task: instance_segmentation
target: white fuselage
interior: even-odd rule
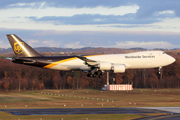
[[[116,54],[102,55],[98,55],[86,56],[86,58],[93,60],[95,60],[101,62],[108,62],[114,64],[114,65],[119,64],[125,65],[126,69],[136,69],[149,68],[153,68],[166,66],[175,62],[175,59],[162,51],[141,51],[143,52],[138,52],[123,54]],[[90,66],[89,68],[88,65],[85,65],[83,60],[76,58],[78,59],[69,60],[64,62],[60,62],[60,63],[50,68],[50,69],[63,70],[90,70]]]

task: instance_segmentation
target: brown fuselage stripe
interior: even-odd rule
[[[79,59],[76,57],[71,57],[73,58],[69,58],[55,62],[52,63],[43,67],[44,68],[50,68],[61,63],[67,62],[72,60]],[[83,57],[97,56],[101,56],[99,55],[88,55],[86,56]]]
[[[50,68],[61,63],[69,61],[76,59],[78,58],[76,57],[72,57],[74,58],[70,58],[58,61],[45,66],[42,68]]]

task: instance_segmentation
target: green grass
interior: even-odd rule
[[[33,102],[37,100],[28,98],[15,97],[0,97],[0,103],[12,103],[23,102],[21,101],[26,102]]]
[[[147,89],[136,89],[132,91],[107,91],[93,90],[89,89],[87,90],[74,90],[76,91],[70,90],[46,90],[42,91],[42,92],[49,93],[49,95],[47,94],[42,94],[41,95],[41,91],[35,91],[17,92],[5,92],[0,94],[0,108],[1,108],[5,107],[2,105],[6,104],[11,108],[18,107],[19,103],[23,106],[27,103],[29,107],[34,108],[54,108],[54,107],[58,108],[62,108],[65,103],[68,107],[78,108],[82,104],[86,107],[139,107],[154,107],[158,106],[159,107],[176,106],[180,106],[180,89],[159,89],[155,90]],[[59,93],[62,96],[58,96]],[[18,104],[13,104],[16,103]],[[101,105],[103,104],[104,106]]]
[[[96,108],[129,107],[175,107],[180,106],[180,89],[135,89],[132,91],[104,91],[87,89],[85,90],[50,90],[36,91],[14,92],[0,92],[0,109],[25,109],[46,108]],[[128,119],[134,119],[143,116],[135,115],[120,114],[90,115],[57,115],[49,116],[51,115],[31,116],[21,116],[11,115],[6,113],[0,112],[0,119],[19,119],[17,118],[26,119],[41,119],[39,118],[48,119],[55,119],[64,118],[64,120],[75,120],[88,118],[92,120],[108,120],[110,119],[115,120],[120,118],[125,120]],[[66,105],[66,107],[63,106]]]

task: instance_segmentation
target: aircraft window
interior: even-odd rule
[[[163,54],[166,54],[164,51]]]

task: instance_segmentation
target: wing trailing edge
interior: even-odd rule
[[[92,66],[96,65],[100,62],[95,60],[90,59],[86,58],[88,57],[80,56],[75,56],[78,58],[84,61],[84,64],[91,66]]]

